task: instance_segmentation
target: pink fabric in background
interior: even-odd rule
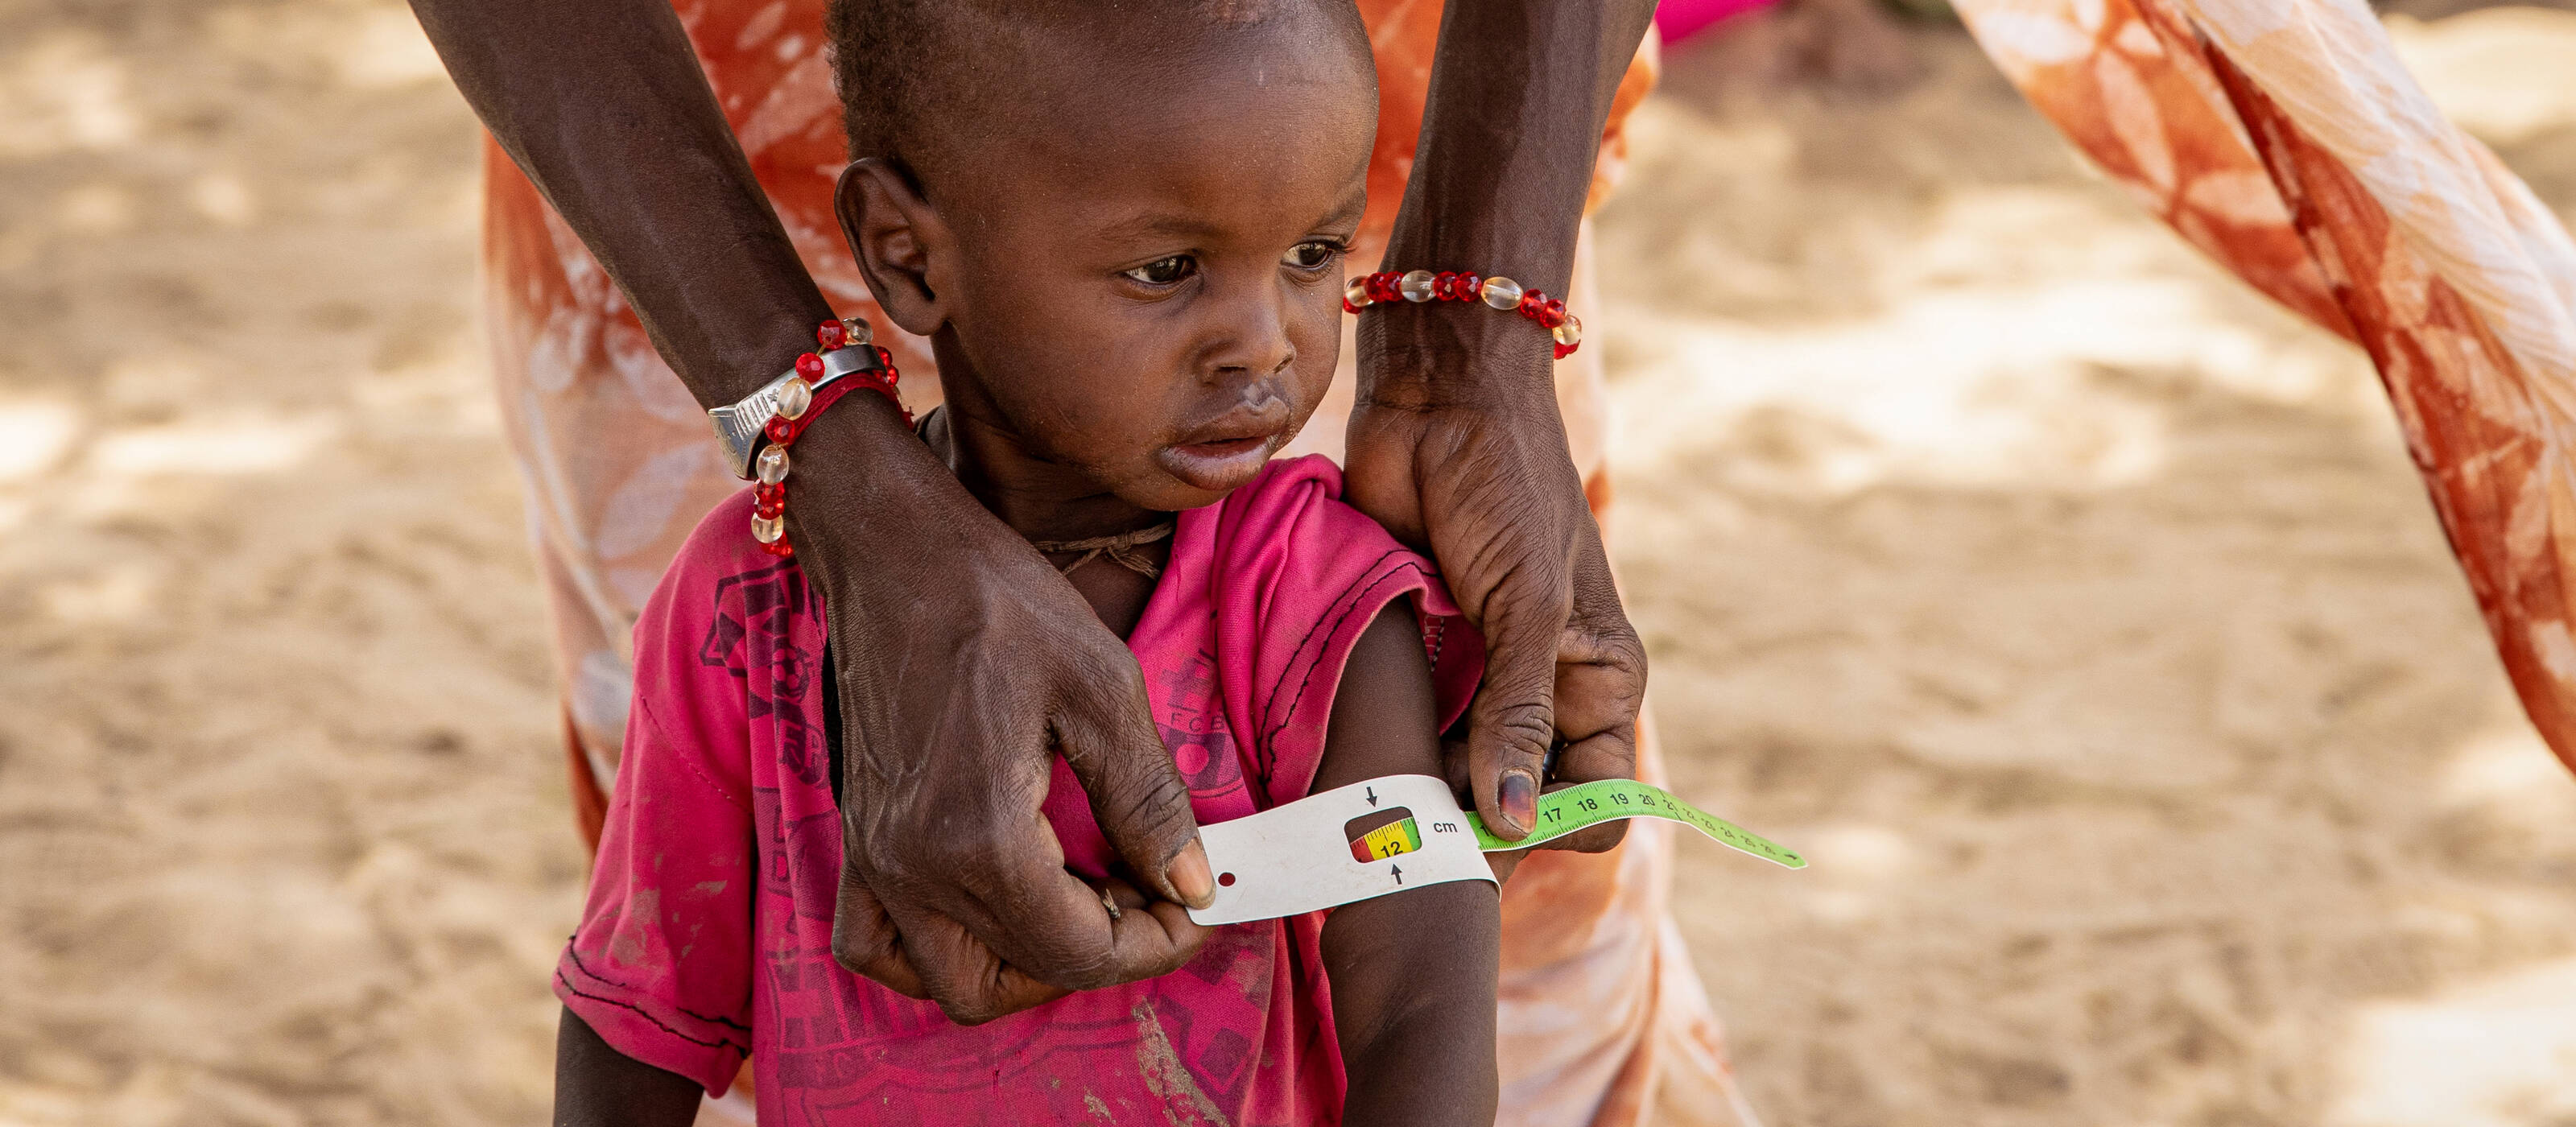
[[[582,921],[558,965],[556,993],[620,1052],[723,1092],[749,1054],[762,1123],[1018,1124],[1064,1122],[1221,1122],[1249,1127],[1336,1122],[1345,1089],[1319,950],[1321,914],[1222,927],[1192,963],[1159,979],[1077,994],[973,1029],[951,1025],[938,1010],[840,970],[829,950],[841,856],[841,822],[829,782],[820,679],[825,615],[796,565],[761,554],[746,533],[748,492],[720,504],[688,540],[637,624],[635,706]],[[1422,615],[1444,724],[1462,711],[1480,675],[1484,649],[1424,560],[1339,499],[1341,474],[1327,459],[1310,457],[1278,463],[1220,505],[1181,514],[1168,566],[1131,638],[1163,741],[1187,780],[1200,822],[1222,822],[1304,796],[1322,757],[1327,721],[1351,646],[1385,606],[1409,595]],[[1114,859],[1069,771],[1059,759],[1045,810],[1075,872],[1097,878]]]
[[[1772,5],[1777,0],[1663,0],[1657,7],[1654,23],[1666,44],[1675,44],[1721,20]]]

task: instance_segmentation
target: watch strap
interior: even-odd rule
[[[798,375],[792,368],[734,404],[712,408],[708,412],[727,467],[738,479],[752,479],[754,460],[768,440],[764,429],[778,413],[779,391]],[[884,372],[888,367],[878,348],[863,344],[854,344],[818,354],[824,365],[823,377],[812,385],[817,392],[845,377],[860,372]]]

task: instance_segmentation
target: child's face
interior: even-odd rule
[[[1006,435],[1024,452],[1144,508],[1168,510],[1208,505],[1247,481],[1310,417],[1336,369],[1344,251],[1360,221],[1375,115],[1373,74],[1345,46],[1328,41],[1299,50],[1294,33],[1224,36],[1214,45],[1115,66],[1052,65],[1062,92],[988,148],[1010,155],[977,160],[967,139],[943,176],[927,176],[933,217],[915,224],[921,282],[945,327],[936,340],[955,428],[983,427]]]

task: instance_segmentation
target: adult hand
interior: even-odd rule
[[[1536,797],[1551,786],[1634,776],[1636,727],[1646,679],[1645,650],[1621,607],[1600,537],[1571,460],[1554,394],[1548,338],[1517,318],[1477,316],[1481,311],[1390,304],[1363,315],[1358,330],[1361,391],[1347,434],[1346,497],[1405,541],[1432,552],[1453,597],[1486,638],[1487,672],[1470,711],[1464,768],[1478,811],[1499,836],[1516,841],[1531,831]],[[1543,846],[1597,853],[1620,842],[1625,821],[1593,827]]]
[[[844,864],[832,948],[841,965],[911,996],[932,998],[958,1023],[983,1022],[1076,990],[1113,985],[1176,970],[1206,938],[1177,902],[1204,904],[1214,888],[1183,783],[1151,724],[1140,670],[1130,653],[1053,567],[982,507],[900,426],[853,412],[823,420],[797,444],[801,464],[870,466],[864,486],[827,472],[791,475],[790,538],[826,605],[839,678],[843,749]],[[1071,765],[1109,842],[1158,899],[1149,903],[1129,888],[1096,889],[1065,871],[1062,848],[1041,809],[1057,752]],[[843,406],[891,415],[877,396]]]

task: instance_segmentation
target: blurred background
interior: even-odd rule
[[[1632,175],[1600,217],[1603,308],[1587,311],[1618,400],[1616,555],[1654,659],[1655,701],[1681,791],[1812,856],[1794,875],[1697,843],[1682,847],[1677,908],[1754,1102],[1773,1125],[2576,1125],[2576,788],[2521,719],[2364,358],[2225,278],[2083,167],[1940,11],[1794,0],[1676,44],[1662,89],[1635,117]],[[553,957],[577,910],[584,862],[568,815],[539,593],[477,337],[478,131],[399,0],[0,0],[0,1124],[490,1124],[541,1122],[550,1096]],[[2576,195],[2576,13],[2413,0],[2384,12],[2398,46],[2439,102],[2569,217]]]

